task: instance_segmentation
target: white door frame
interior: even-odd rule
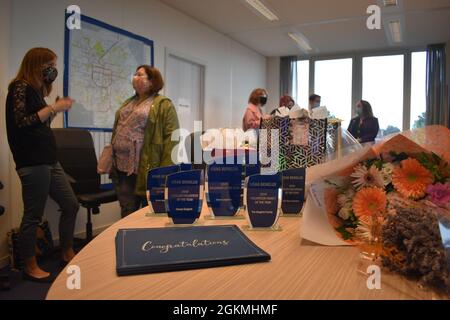
[[[167,79],[168,61],[170,56],[171,56],[189,63],[194,64],[199,66],[201,70],[200,75],[200,99],[199,114],[199,118],[202,122],[202,126],[204,127],[204,116],[205,100],[206,70],[207,66],[206,62],[169,48],[165,46],[164,75],[164,79]]]

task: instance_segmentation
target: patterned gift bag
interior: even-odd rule
[[[327,119],[314,119],[306,118],[290,119],[287,117],[276,117],[268,119],[261,120],[261,129],[259,135],[259,150],[262,167],[266,172],[270,166],[269,159],[277,159],[276,168],[277,171],[282,171],[287,169],[313,166],[325,162],[326,158],[327,132]],[[273,130],[277,130],[278,134],[278,145],[273,145],[272,136],[274,132]]]

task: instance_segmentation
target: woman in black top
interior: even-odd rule
[[[369,102],[362,100],[357,103],[356,110],[358,116],[352,119],[349,125],[348,130],[360,143],[371,142],[375,141],[376,136],[378,135],[379,127],[378,119],[373,116],[372,108]]]
[[[62,263],[66,263],[72,259],[74,255],[72,244],[75,221],[79,206],[77,199],[56,157],[56,142],[49,124],[57,113],[70,109],[73,101],[69,98],[60,99],[50,106],[44,99],[50,94],[53,82],[56,78],[58,73],[56,67],[56,54],[45,48],[32,48],[25,56],[21,64],[19,72],[9,86],[6,104],[6,120],[8,141],[22,185],[22,195],[24,206],[24,212],[20,228],[20,241],[21,253],[24,260],[24,278],[32,281],[45,282],[51,281],[53,277],[38,266],[35,256],[36,236],[37,227],[41,220],[44,212],[46,201],[49,196],[57,202],[61,210],[59,229],[60,241],[62,252]]]

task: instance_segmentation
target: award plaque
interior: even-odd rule
[[[213,219],[220,218],[244,219],[243,215],[236,215],[239,211],[241,202],[242,179],[243,165],[241,164],[228,164],[224,163],[215,163],[208,165],[207,170],[206,195],[206,199],[210,214],[209,218]]]
[[[247,210],[247,216],[250,230],[259,230],[257,229],[278,231],[282,229],[276,225],[280,214],[282,194],[281,189],[281,176],[280,172],[275,174],[259,174],[250,176],[246,180],[244,194],[244,200]]]
[[[146,190],[148,205],[149,203],[150,212],[149,216],[164,216],[166,213],[165,203],[164,199],[166,179],[167,175],[175,173],[180,171],[180,167],[176,165],[171,166],[156,168],[149,171],[147,177],[147,192]]]
[[[190,163],[182,163],[178,166],[180,167],[180,171],[189,171],[193,170],[193,165]]]
[[[243,192],[245,185],[245,179],[250,176],[256,174],[260,174],[261,172],[261,165],[258,158],[258,154],[256,151],[250,150],[246,150],[245,153],[245,159],[243,176],[241,194],[241,210],[244,211],[246,210],[243,199]]]
[[[305,168],[295,168],[286,170],[281,173],[282,177],[282,202],[281,207],[283,216],[288,216],[299,217],[305,200]]]
[[[257,152],[252,150],[247,150],[245,154],[245,165],[244,170],[245,178],[255,174],[260,174],[261,172],[261,165],[259,160],[259,156]]]
[[[166,210],[174,225],[193,224],[200,216],[202,208],[203,198],[203,187],[204,183],[203,172],[202,170],[194,170],[175,173],[167,176],[166,181],[165,198]]]

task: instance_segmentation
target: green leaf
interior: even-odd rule
[[[339,232],[342,236],[344,240],[348,240],[352,239],[353,235],[349,232],[342,226],[335,229],[337,230],[335,231]]]

